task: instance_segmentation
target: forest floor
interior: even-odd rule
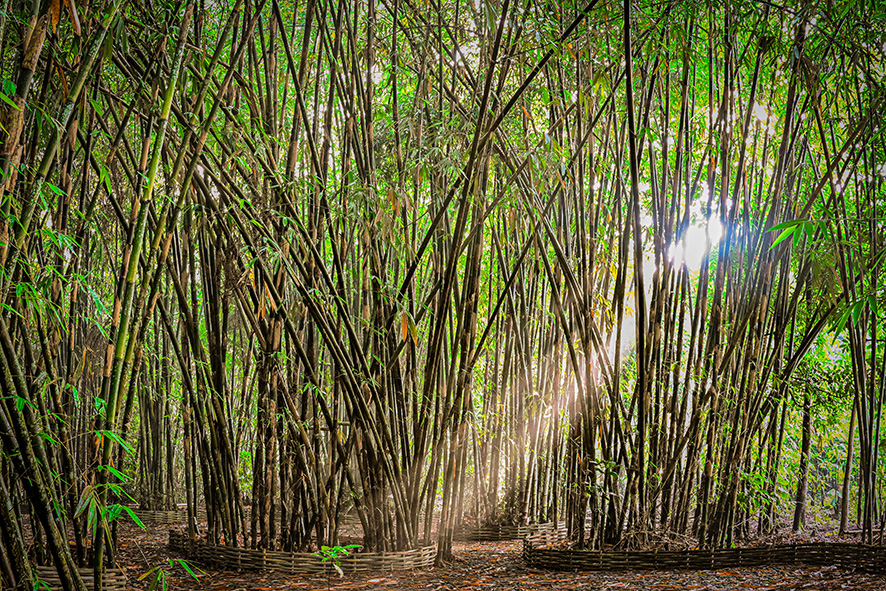
[[[421,570],[338,576],[291,576],[270,572],[239,572],[222,570],[197,563],[199,580],[195,580],[179,565],[169,561],[178,557],[167,546],[169,526],[149,525],[143,531],[129,524],[121,526],[118,565],[127,573],[129,589],[148,590],[154,575],[138,579],[154,567],[162,567],[168,574],[168,588],[207,591],[274,591],[279,590],[316,591],[377,590],[436,591],[468,590],[485,591],[575,590],[649,591],[730,590],[756,589],[773,591],[840,590],[886,590],[886,577],[830,568],[787,566],[700,571],[673,571],[598,573],[571,573],[528,568],[521,559],[521,541],[491,542],[456,542],[453,546],[455,559],[441,568]]]

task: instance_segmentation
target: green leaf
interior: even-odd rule
[[[79,517],[86,510],[89,505],[89,501],[93,499],[93,493],[92,495],[94,489],[93,485],[89,485],[84,488],[82,493],[76,509],[75,510],[75,517]]]
[[[819,226],[813,222],[804,222],[802,226],[803,230],[807,237],[811,243],[814,239],[814,235]]]
[[[487,29],[491,36],[496,32],[496,17],[494,8],[491,3],[487,1],[484,4]]]
[[[5,303],[0,303],[0,307],[11,314],[16,316],[20,318],[24,317],[16,310],[7,304]]]
[[[104,430],[100,431],[96,431],[96,434],[107,437],[125,449],[129,454],[134,453],[134,451],[123,439],[120,435],[112,431],[108,430]]]
[[[144,579],[160,570],[160,566],[154,566],[149,570],[138,577],[138,580],[144,580]]]
[[[0,99],[12,108],[18,111],[22,109],[8,96],[4,93],[0,92]]]
[[[91,537],[95,539],[98,525],[98,515],[97,500],[93,496],[88,504],[87,519],[87,523],[91,531]]]
[[[105,469],[120,480],[124,482],[128,480],[128,476],[118,470],[112,466],[109,465],[105,466],[99,466],[99,469]]]
[[[854,303],[851,309],[851,314],[853,325],[857,325],[864,307],[865,301],[861,300]]]
[[[799,226],[795,225],[784,229],[781,233],[772,244],[770,247],[770,250],[774,249],[777,245],[793,235]],[[778,228],[776,226],[773,230]]]
[[[45,432],[41,432],[37,435],[46,441],[54,445],[59,445],[58,441],[53,438],[52,436]]]
[[[199,580],[198,576],[194,572],[191,567],[185,560],[181,559],[175,559],[190,575],[192,577],[196,580]]]
[[[147,576],[153,572],[154,574],[154,578],[149,587],[149,591],[153,591],[158,588],[162,591],[167,591],[168,587],[167,576],[167,572],[159,566],[157,566],[143,576]]]
[[[113,482],[107,482],[106,485],[108,489],[114,494],[121,497],[126,494],[121,485]]]
[[[44,182],[44,185],[50,189],[51,191],[57,195],[62,196],[66,194],[62,189],[48,182]]]
[[[136,523],[141,529],[146,529],[144,524],[137,515],[131,508],[127,506],[123,506],[123,508],[128,514],[135,524]]]
[[[112,504],[107,507],[106,516],[107,520],[114,520],[118,518],[121,513],[123,508],[121,504]]]
[[[786,229],[787,228],[794,227],[798,225],[802,224],[807,220],[799,219],[794,220],[789,220],[778,224],[772,227],[765,230],[767,232]]]
[[[100,165],[100,178],[104,183],[107,191],[110,196],[113,192],[110,180],[110,176],[107,167],[104,165]]]

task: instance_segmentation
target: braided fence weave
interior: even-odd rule
[[[535,533],[555,531],[558,525],[551,523],[526,525],[464,525],[456,528],[453,534],[453,539],[460,541],[491,541],[518,540]],[[133,509],[140,520],[146,524],[152,524],[173,525],[186,523],[187,513],[183,506],[175,510],[145,510],[134,507]],[[354,515],[341,516],[338,525],[340,530],[350,528],[355,533],[359,533],[355,528],[362,530],[361,521]],[[202,508],[198,508],[196,516],[197,521],[202,522],[206,520],[206,511]],[[245,520],[249,520],[250,507],[245,507]],[[278,514],[276,521],[278,528],[282,528],[282,523]]]
[[[142,510],[135,507],[134,511],[138,517],[143,523],[158,524],[178,524],[187,522],[187,511],[182,509],[172,510]],[[198,509],[196,515],[197,521],[205,521],[206,517],[206,512],[202,509]]]
[[[122,570],[118,568],[107,568],[103,576],[103,591],[126,591],[126,577]],[[55,566],[35,566],[35,575],[42,583],[46,584],[51,591],[61,591],[63,588]],[[92,567],[77,568],[88,589],[92,589],[94,582],[94,575]]]
[[[535,533],[525,538],[523,546],[523,557],[528,566],[545,569],[573,571],[622,571],[675,569],[712,570],[727,568],[801,564],[813,566],[835,566],[841,569],[853,569],[865,572],[880,574],[886,573],[886,547],[847,543],[813,543],[710,550],[689,550],[667,551],[663,550],[611,552],[549,548],[545,546],[566,541],[565,531]]]
[[[182,554],[189,559],[219,566],[229,570],[254,570],[271,571],[295,574],[327,574],[334,569],[331,561],[324,562],[320,556],[310,553],[254,550],[246,548],[215,545],[202,541],[190,542],[185,534],[169,531],[169,545],[171,549]],[[432,545],[398,552],[366,553],[353,553],[340,557],[338,561],[342,571],[351,573],[421,569],[433,566],[437,550],[436,546]]]
[[[552,532],[557,529],[557,525],[553,523],[541,523],[543,524],[521,525],[494,525],[466,526],[456,529],[453,535],[453,540],[466,541],[497,541],[521,539],[527,536],[543,532]]]

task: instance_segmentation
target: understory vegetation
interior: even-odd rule
[[[886,15],[876,2],[695,1],[329,0],[1,0],[0,5],[0,392],[0,588],[34,580],[34,564],[55,564],[66,590],[87,588],[76,566],[93,566],[97,591],[116,550],[118,520],[184,504],[189,535],[218,544],[309,552],[345,544],[339,525],[359,520],[366,551],[390,551],[437,543],[439,561],[450,558],[453,531],[466,524],[562,523],[576,546],[588,548],[639,548],[664,541],[723,548],[781,529],[831,523],[871,544],[884,519],[883,406],[886,382],[886,306],[882,306],[886,181]]]

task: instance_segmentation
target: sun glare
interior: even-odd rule
[[[705,255],[708,251],[708,239],[710,243],[710,248],[714,247],[719,241],[723,233],[723,226],[715,215],[706,221],[697,222],[689,227],[681,240],[669,248],[669,255],[672,261],[678,264],[686,264],[690,271],[695,272],[699,270]]]

